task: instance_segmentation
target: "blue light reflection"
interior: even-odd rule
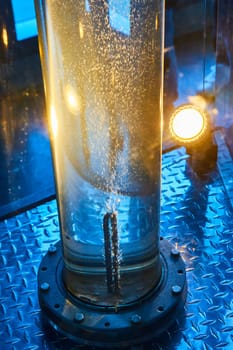
[[[16,38],[18,41],[26,39],[37,35],[37,26],[35,14],[34,1],[32,0],[12,0],[12,5],[15,24],[16,36]]]
[[[124,34],[129,36],[130,34],[130,1],[120,0],[109,0],[109,19],[111,27],[116,30]]]

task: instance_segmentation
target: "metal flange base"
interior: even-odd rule
[[[64,334],[71,339],[79,343],[95,346],[114,348],[115,347],[125,347],[143,343],[156,337],[168,328],[174,322],[184,305],[187,291],[186,284],[185,266],[179,252],[166,240],[161,238],[160,243],[160,252],[163,272],[160,284],[145,297],[137,302],[129,306],[116,309],[105,307],[96,307],[71,296],[63,284],[62,277],[63,266],[62,249],[61,241],[54,246],[51,246],[40,264],[38,275],[38,292],[40,305],[44,316],[54,328]]]

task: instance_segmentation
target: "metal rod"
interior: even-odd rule
[[[106,272],[108,292],[112,293],[117,293],[119,290],[119,245],[118,238],[117,221],[117,217],[116,213],[105,213],[103,220],[104,241],[105,251],[105,258]],[[111,225],[111,231],[109,230]]]
[[[112,239],[112,247],[113,247],[112,251],[113,257],[112,256],[113,262],[112,260],[113,265],[114,289],[115,293],[119,291],[119,250],[118,237],[117,222],[117,218],[116,213],[112,213],[111,215],[111,219]]]
[[[111,215],[110,213],[106,213],[104,216],[103,221],[104,240],[105,254],[105,261],[106,271],[107,283],[108,291],[111,292],[112,292],[112,271],[111,252],[111,244],[109,226],[109,219]]]

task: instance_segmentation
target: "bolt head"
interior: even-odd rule
[[[132,315],[131,319],[131,323],[135,324],[139,324],[140,323],[142,319],[140,315],[136,314]]]
[[[85,317],[83,313],[79,312],[77,312],[74,317],[74,321],[78,323],[79,323],[83,321]]]
[[[51,244],[48,250],[49,255],[50,254],[52,254],[56,253],[57,249],[54,245]]]
[[[178,258],[180,256],[180,252],[175,248],[172,248],[171,253],[172,256],[176,258]]]
[[[45,282],[40,285],[40,290],[44,292],[48,291],[50,287],[49,283]]]
[[[182,290],[181,286],[177,285],[173,285],[175,286],[172,286],[172,293],[175,295],[179,295],[180,294]]]

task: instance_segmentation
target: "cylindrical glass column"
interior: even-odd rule
[[[40,42],[43,53],[42,63],[46,87],[47,108],[50,120],[57,188],[64,262],[63,280],[66,287],[74,296],[96,305],[117,306],[128,304],[144,296],[159,283],[161,276],[159,241],[161,143],[161,113],[163,66],[163,22],[164,0],[40,0],[37,4],[40,31]]]

